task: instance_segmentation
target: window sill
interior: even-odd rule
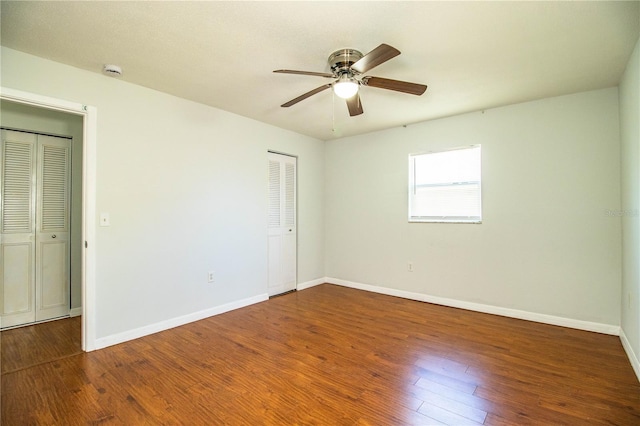
[[[409,219],[408,222],[411,223],[438,223],[461,224],[482,224],[482,220],[474,220],[452,219],[450,220],[446,219]]]

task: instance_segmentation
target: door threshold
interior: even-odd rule
[[[57,320],[63,319],[70,318],[69,314],[61,316],[44,320],[37,321],[21,324],[10,326],[0,328],[1,332],[2,331],[18,328],[31,326],[40,324]]]
[[[269,296],[269,300],[270,299],[283,296],[288,294],[293,293],[297,291],[298,290],[295,289],[291,290],[281,293],[275,295]]]

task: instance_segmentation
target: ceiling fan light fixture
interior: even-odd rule
[[[338,81],[333,86],[334,93],[340,98],[347,99],[353,97],[358,91],[359,86],[357,82],[352,78],[346,75],[342,75]]]
[[[361,99],[358,93],[360,85],[421,96],[428,89],[426,85],[364,75],[364,73],[399,55],[400,51],[388,45],[383,43],[365,55],[354,49],[341,49],[334,52],[327,59],[332,73],[303,71],[284,69],[275,70],[274,73],[279,73],[314,76],[335,79],[330,83],[326,83],[295,98],[281,105],[284,108],[292,106],[305,99],[331,88],[338,97],[346,100],[349,114],[352,117],[363,114]]]

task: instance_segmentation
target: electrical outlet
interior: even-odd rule
[[[414,268],[413,270],[413,264],[412,262],[408,262],[407,264],[407,268],[408,272],[413,272]]]
[[[208,281],[209,283],[213,283],[214,281],[214,273],[213,271],[209,271],[208,274]]]

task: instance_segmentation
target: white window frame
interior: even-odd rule
[[[482,155],[481,144],[473,145],[444,150],[409,154],[409,170],[408,203],[408,221],[422,223],[463,223],[478,224],[482,223]],[[414,196],[416,192],[415,181],[416,174],[415,167],[415,158],[420,156],[462,150],[475,149],[480,149],[480,176],[479,181],[467,182],[457,181],[446,184],[442,184],[442,186],[451,186],[478,182],[478,194],[480,205],[480,211],[478,216],[418,216],[413,214],[413,209],[415,201]]]

